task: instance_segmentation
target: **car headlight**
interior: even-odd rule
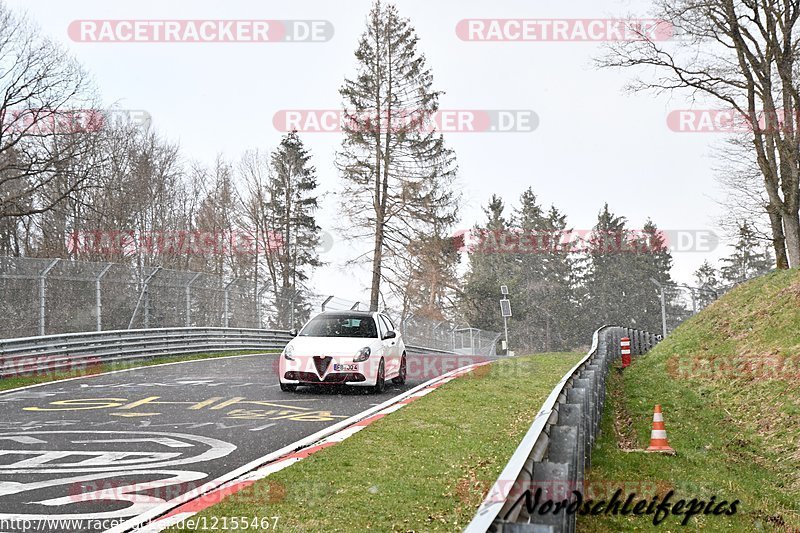
[[[294,359],[294,347],[291,345],[287,345],[284,349],[283,354],[285,358],[285,359],[293,361]]]
[[[371,351],[369,347],[365,347],[360,350],[359,351],[354,358],[354,362],[361,362],[365,361],[370,357],[371,353]]]

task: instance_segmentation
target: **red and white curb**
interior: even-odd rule
[[[285,468],[323,449],[342,441],[360,431],[374,422],[435,390],[446,383],[477,368],[492,363],[488,361],[469,365],[453,370],[409,390],[383,403],[373,407],[240,468],[217,480],[209,483],[144,514],[127,521],[107,532],[112,533],[135,530],[144,533],[158,532],[179,523],[196,514],[218,503],[226,497],[248,488],[257,481]]]

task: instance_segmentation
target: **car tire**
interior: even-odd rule
[[[398,376],[392,379],[392,382],[397,385],[401,385],[405,384],[406,380],[407,372],[407,366],[406,355],[407,354],[403,353],[401,360]]]
[[[384,361],[385,360],[381,359],[378,369],[378,374],[376,380],[376,384],[372,387],[372,392],[376,394],[382,394],[385,390],[385,370]]]
[[[280,382],[280,387],[281,391],[286,392],[295,392],[297,388],[297,384],[285,384],[287,383]]]

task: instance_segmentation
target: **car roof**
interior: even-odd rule
[[[325,311],[319,314],[329,316],[358,316],[371,317],[375,312],[371,311],[345,310],[339,310],[337,311]]]

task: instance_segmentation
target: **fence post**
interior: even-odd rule
[[[236,279],[234,279],[225,286],[224,291],[224,327],[227,328],[229,327],[229,290],[232,284],[235,283]]]
[[[45,335],[46,305],[46,288],[45,284],[46,278],[51,269],[59,262],[59,259],[55,259],[39,274],[39,335],[41,336]]]
[[[186,327],[191,327],[191,284],[202,274],[198,272],[187,284],[185,289],[186,309]]]
[[[157,274],[161,267],[157,265],[145,280],[143,285],[143,289],[136,306],[132,314],[128,329],[131,329],[140,305],[141,305],[143,298],[145,302],[144,319],[144,325],[146,329],[149,327],[149,297],[148,292],[150,280]]]
[[[98,276],[95,281],[96,303],[96,331],[102,331],[102,304],[101,281],[104,276],[110,269],[113,265],[113,263],[108,263]]]
[[[266,285],[260,289],[257,294],[256,300],[257,320],[257,328],[260,329],[262,328],[261,305],[260,305],[262,293],[270,287]]]

